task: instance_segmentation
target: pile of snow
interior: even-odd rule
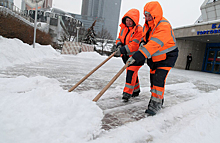
[[[33,48],[33,46],[22,42],[21,40],[17,39],[8,39],[1,36],[0,37],[0,60],[1,62],[0,67],[1,69],[5,69],[6,67],[13,66],[17,64],[23,64],[33,62],[38,62],[46,58],[59,58],[60,56],[60,55],[53,47],[49,45],[45,46],[40,45],[36,43],[35,46],[35,48]]]
[[[75,56],[82,58],[86,58],[87,60],[87,58],[92,59],[90,58],[95,59],[103,59],[103,57],[99,54],[96,52],[83,52],[79,53]]]
[[[74,92],[70,93],[62,89],[58,81],[54,79],[50,79],[40,76],[28,78],[23,76],[20,76],[16,78],[0,78],[0,114],[0,137],[2,143],[11,143],[15,142],[20,143],[24,142],[31,143],[60,143],[75,142],[80,143],[91,139],[100,132],[101,120],[103,117],[102,110],[92,101],[81,96]]]

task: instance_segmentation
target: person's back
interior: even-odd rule
[[[190,52],[188,56],[187,55],[187,59],[186,68],[184,69],[189,70],[190,65],[192,61],[192,56]]]

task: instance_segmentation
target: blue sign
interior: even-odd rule
[[[197,31],[197,35],[204,35],[216,33],[220,33],[220,29],[220,24],[212,24],[212,29],[214,30],[207,30],[201,31]],[[217,29],[215,28],[219,28],[219,29]]]

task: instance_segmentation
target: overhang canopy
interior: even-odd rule
[[[220,21],[218,20],[217,20],[210,22],[206,22],[192,25],[190,26],[186,26],[174,29],[174,32],[176,39],[180,39],[187,40],[195,41],[207,43],[220,43]]]

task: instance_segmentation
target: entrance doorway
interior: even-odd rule
[[[208,47],[206,58],[205,64],[204,71],[209,72],[216,73],[220,74],[220,47]]]

